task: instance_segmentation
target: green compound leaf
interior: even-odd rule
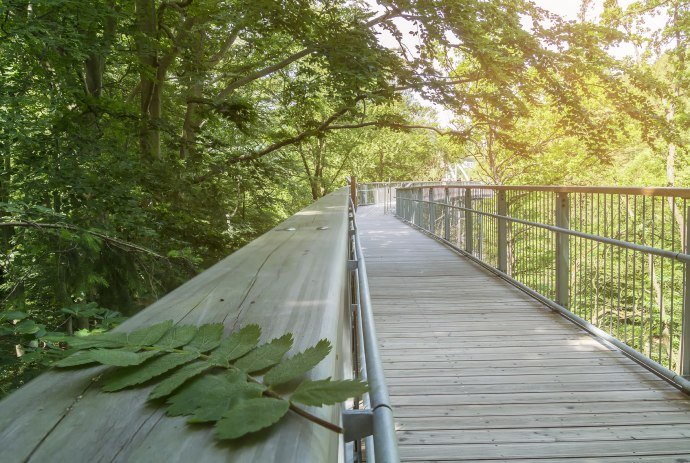
[[[196,362],[184,366],[162,381],[153,389],[149,396],[149,400],[152,400],[168,396],[170,394],[189,380],[199,375],[213,366],[209,363],[203,362]]]
[[[368,384],[357,380],[350,380],[332,381],[329,379],[313,381],[308,380],[301,383],[297,388],[291,397],[291,401],[313,406],[331,405],[348,399],[348,398],[360,396],[368,390]]]
[[[196,334],[189,344],[185,345],[185,349],[198,351],[202,353],[214,349],[220,345],[224,326],[220,323],[214,323],[212,324],[205,324],[199,327]]]
[[[262,331],[258,325],[253,324],[246,326],[234,333],[229,337],[222,341],[219,347],[213,351],[210,362],[221,366],[227,366],[228,362],[232,361],[245,355],[257,346]]]
[[[139,365],[159,352],[152,351],[138,353],[127,350],[111,349],[93,349],[95,350],[83,351],[59,361],[53,364],[58,367],[69,367],[82,365],[92,363],[99,363],[104,365],[119,366],[126,366]]]
[[[360,395],[367,389],[366,384],[355,381],[304,381],[295,389],[296,380],[307,373],[331,352],[331,343],[325,339],[282,362],[284,355],[293,347],[293,336],[289,333],[257,347],[262,332],[258,325],[248,325],[223,339],[224,326],[218,323],[199,326],[183,325],[174,326],[171,320],[128,333],[108,333],[81,337],[63,336],[55,338],[61,342],[67,342],[74,354],[55,363],[56,367],[76,367],[86,365],[100,364],[114,367],[107,372],[102,387],[102,391],[113,392],[150,382],[157,382],[149,396],[149,400],[165,398],[166,414],[174,416],[185,415],[189,423],[216,423],[216,434],[219,439],[234,439],[272,425],[281,419],[290,408],[303,417],[333,430],[340,429],[335,425],[328,426],[305,410],[299,410],[294,403],[319,406],[339,402],[351,397]],[[268,387],[280,386],[280,394]],[[292,393],[291,401],[280,395]]]
[[[235,367],[250,373],[260,371],[279,363],[287,351],[292,347],[293,339],[292,334],[289,333],[279,338],[274,339],[270,342],[260,346],[235,362]]]
[[[178,325],[180,326],[175,326],[166,332],[162,338],[155,342],[156,346],[166,349],[174,349],[186,345],[192,341],[198,332],[198,328],[193,325]]]
[[[245,374],[238,371],[232,371],[225,375],[206,375],[194,380],[168,399],[166,403],[170,404],[166,413],[171,416],[190,415],[189,422],[196,422],[215,421],[219,420],[223,413],[235,405],[245,400],[260,397],[265,388],[259,384],[249,383]]]
[[[331,345],[328,340],[322,339],[314,346],[307,349],[303,352],[299,353],[274,367],[266,373],[263,379],[264,383],[270,386],[283,384],[301,376],[312,369],[326,357],[331,352]]]
[[[271,398],[258,398],[245,401],[227,411],[216,425],[216,436],[221,439],[235,439],[249,433],[257,431],[272,425],[281,419],[287,412],[289,408],[289,403],[285,401]]]
[[[126,368],[118,370],[107,378],[102,389],[107,392],[113,392],[128,387],[143,383],[161,375],[179,366],[189,362],[195,359],[199,356],[199,352],[185,352],[183,353],[168,353],[158,357],[149,360],[141,365]]]

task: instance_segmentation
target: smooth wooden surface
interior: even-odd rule
[[[150,386],[111,394],[101,392],[92,380],[102,371],[101,367],[78,371],[49,371],[0,402],[0,461],[7,463],[28,461],[35,462],[303,462],[338,461],[342,447],[338,435],[292,414],[281,424],[258,435],[262,440],[241,445],[220,444],[214,439],[212,427],[186,425],[184,417],[165,417],[161,408],[146,406]],[[258,323],[263,329],[262,339],[267,340],[290,331],[295,333],[294,353],[314,344],[321,338],[328,338],[334,345],[333,351],[312,373],[314,378],[351,377],[349,330],[345,300],[347,245],[347,188],[322,199],[161,299],[119,327],[128,331],[140,326],[171,319],[178,323],[223,322],[228,332],[250,323]],[[325,407],[311,412],[334,422],[340,422],[340,407]]]
[[[571,462],[690,462],[690,399],[618,351],[604,345],[568,321],[495,276],[391,216],[384,215],[382,206],[359,207],[358,222],[366,259],[377,332],[397,424],[402,461]]]

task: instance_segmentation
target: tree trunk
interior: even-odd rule
[[[203,80],[198,78],[190,85],[188,97],[192,101],[188,101],[182,130],[180,148],[180,159],[198,160],[198,155],[195,145],[196,141],[196,137],[202,123],[202,118],[197,114],[199,104],[195,102],[203,96]]]
[[[140,151],[143,158],[151,160],[160,159],[160,143],[161,87],[157,81],[158,54],[156,49],[157,35],[157,24],[155,0],[136,0],[135,6],[136,10],[136,23],[137,27],[136,46],[141,68],[140,73],[140,90],[141,94],[140,105],[141,120],[140,135]]]

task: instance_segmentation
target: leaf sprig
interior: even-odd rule
[[[166,413],[171,416],[188,416],[188,423],[215,423],[216,436],[220,439],[235,439],[275,424],[290,411],[333,431],[343,432],[338,425],[325,421],[301,408],[297,404],[319,407],[337,403],[367,392],[367,384],[357,380],[310,380],[302,378],[331,352],[331,343],[325,339],[297,354],[282,360],[293,344],[293,335],[289,333],[260,345],[261,328],[257,325],[249,325],[223,338],[223,325],[218,323],[201,325],[174,325],[171,320],[126,333],[105,333],[82,337],[63,338],[74,354],[55,363],[55,367],[64,368],[100,364],[116,367],[106,373],[102,382],[102,391],[113,392],[147,383],[158,382],[149,395],[149,400],[166,406]]]

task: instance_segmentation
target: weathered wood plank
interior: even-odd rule
[[[262,325],[264,340],[292,331],[296,334],[295,352],[324,338],[330,339],[335,348],[328,358],[314,370],[313,376],[341,378],[349,374],[349,330],[346,322],[345,294],[347,247],[347,193],[344,189],[322,199],[161,299],[120,327],[123,331],[167,319],[187,323],[223,322],[228,332],[249,323]],[[36,461],[193,461],[197,462],[254,461],[291,461],[335,461],[341,449],[337,435],[295,416],[264,434],[258,443],[240,446],[216,444],[211,428],[186,426],[183,418],[163,418],[160,410],[145,406],[149,387],[109,395],[101,392],[91,380],[102,369],[97,368],[76,372],[53,371],[43,375],[0,402],[0,441],[3,462]],[[340,419],[338,406],[313,410],[320,417],[336,422]]]
[[[678,456],[686,458],[690,455],[690,439],[683,438],[679,439],[639,440],[632,439],[626,440],[589,442],[511,443],[506,445],[490,444],[460,445],[418,445],[400,446],[400,451],[403,461],[481,461],[503,459],[510,461],[517,459],[529,459],[541,462],[537,459],[552,458],[562,459],[571,458],[589,458],[597,462],[604,457],[627,457],[648,455],[653,456],[666,455],[667,462],[679,461],[672,458]]]
[[[684,430],[689,430],[690,419],[686,411],[638,411],[631,412],[616,412],[580,414],[573,413],[561,414],[543,414],[529,415],[529,425],[533,428],[547,428],[587,426],[622,426],[635,425],[644,426],[678,424],[685,425]],[[524,429],[525,423],[524,415],[520,414],[511,416],[501,415],[485,415],[478,417],[433,416],[429,417],[421,416],[407,417],[398,415],[398,431],[440,430],[497,429]]]
[[[690,437],[690,427],[685,423],[680,424],[647,424],[608,426],[575,426],[544,428],[498,429],[466,429],[461,432],[454,430],[436,429],[424,434],[408,430],[398,433],[400,446],[413,445],[462,445],[517,443],[531,443],[572,442],[593,443],[599,441],[652,440],[673,439],[681,439]]]

